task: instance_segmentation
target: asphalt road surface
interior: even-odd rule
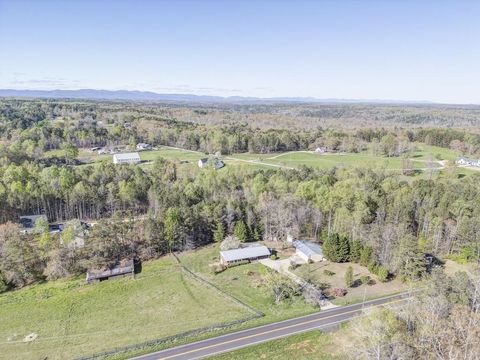
[[[408,298],[408,294],[400,294],[370,301],[363,303],[326,310],[309,315],[261,326],[208,339],[144,355],[134,358],[134,360],[190,360],[203,358],[264,342],[308,331],[317,329],[325,331],[336,329],[339,324],[350,320],[361,315],[364,308],[370,308],[382,306],[399,305],[406,302]]]

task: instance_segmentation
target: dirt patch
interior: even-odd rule
[[[459,272],[463,271],[469,273],[474,269],[474,265],[473,267],[472,264],[461,264],[452,260],[446,260],[444,266],[444,273],[450,276],[457,272]]]

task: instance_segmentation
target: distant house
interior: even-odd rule
[[[116,164],[137,164],[141,162],[139,154],[136,152],[132,153],[124,153],[114,154],[113,157],[113,163]]]
[[[324,153],[326,152],[326,148],[322,147],[317,147],[315,150],[316,153]]]
[[[208,158],[203,158],[199,160],[198,163],[199,168],[202,168],[206,166],[208,162]]]
[[[62,234],[60,236],[60,243],[69,249],[72,250],[83,248],[85,245],[85,238],[89,231],[90,226],[86,223],[82,221],[78,220],[73,224],[73,232],[74,230],[73,238],[67,242]],[[62,223],[62,231],[63,233],[64,227]]]
[[[267,247],[263,246],[251,246],[243,248],[236,249],[230,250],[220,251],[220,263],[224,265],[229,266],[253,261],[265,258],[267,258],[271,255],[270,251]]]
[[[30,215],[20,216],[20,221],[21,227],[20,232],[24,234],[29,234],[33,233],[37,231],[36,226],[37,222],[41,219],[48,221],[46,215],[42,214],[38,215]]]
[[[296,240],[292,242],[296,250],[296,255],[307,263],[323,261],[324,259],[323,253],[322,249],[320,245],[312,242],[300,240]]]
[[[455,162],[459,165],[468,166],[480,167],[480,160],[469,159],[462,157]]]
[[[218,159],[215,159],[214,162],[214,169],[217,170],[218,170],[224,167],[225,165],[225,164],[222,160]]]
[[[198,161],[198,166],[201,168],[203,168],[210,164],[212,165],[215,170],[218,170],[226,166],[223,160],[217,159],[211,160],[211,161],[207,158],[203,158]]]
[[[98,152],[101,148],[102,147],[93,147],[89,149],[91,150],[90,151],[94,152]]]
[[[145,150],[152,150],[153,148],[154,147],[150,144],[146,143],[139,143],[136,145],[136,149],[140,151]]]
[[[97,282],[103,281],[118,277],[131,276],[133,277],[135,274],[135,267],[134,260],[128,260],[123,262],[118,266],[111,269],[105,270],[91,270],[87,271],[86,280],[88,283]]]

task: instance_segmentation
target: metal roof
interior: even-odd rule
[[[297,249],[303,253],[308,256],[315,255],[323,255],[323,253],[322,249],[320,245],[312,242],[306,241],[295,240],[292,245]]]
[[[115,157],[119,160],[125,160],[136,159],[140,160],[140,156],[139,156],[138,152],[135,152],[131,153],[122,153],[114,154],[114,158]]]
[[[220,252],[221,257],[226,261],[231,261],[244,260],[261,257],[270,256],[270,250],[265,246],[253,246],[231,250],[221,251]]]

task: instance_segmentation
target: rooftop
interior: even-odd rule
[[[220,251],[220,255],[222,256],[225,261],[234,261],[261,257],[270,256],[270,252],[268,248],[262,245],[263,246],[253,246],[242,248],[232,250]]]
[[[305,254],[309,256],[318,254],[319,255],[323,255],[323,253],[322,249],[320,245],[312,242],[300,240],[296,240],[293,242],[293,246]]]
[[[120,160],[125,159],[129,159],[136,158],[140,159],[138,152],[134,152],[130,153],[122,153],[114,154],[115,157]]]

